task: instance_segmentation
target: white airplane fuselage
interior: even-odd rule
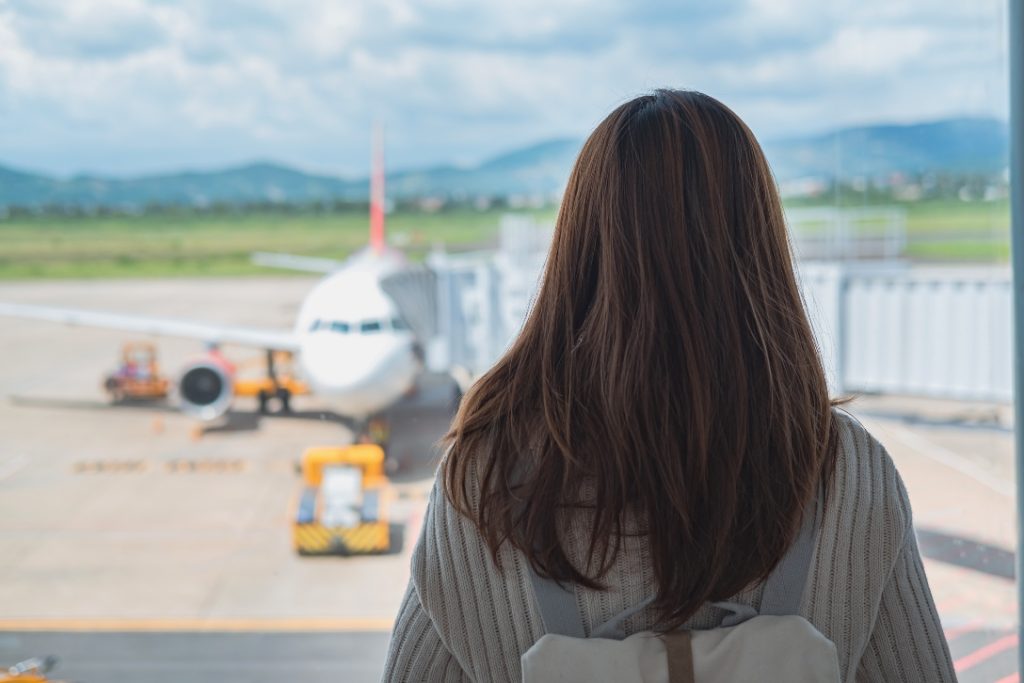
[[[338,413],[359,419],[364,419],[392,404],[412,388],[422,367],[414,336],[402,319],[394,303],[381,287],[381,279],[405,267],[405,260],[399,253],[385,248],[379,252],[369,249],[356,253],[338,270],[326,276],[303,300],[296,323],[295,333],[299,338],[299,363],[314,392]]]

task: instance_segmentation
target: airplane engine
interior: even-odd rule
[[[234,369],[227,361],[215,355],[211,355],[188,364],[182,372],[178,385],[178,389],[182,411],[205,420],[212,420],[224,414],[231,405],[234,395]]]

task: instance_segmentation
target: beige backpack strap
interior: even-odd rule
[[[665,646],[668,664],[668,677],[669,683],[695,683],[691,637],[690,632],[682,630],[666,633],[660,636]]]

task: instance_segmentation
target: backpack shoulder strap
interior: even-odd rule
[[[540,576],[528,561],[531,583],[535,599],[541,614],[545,633],[581,638],[586,638],[581,615],[578,608],[573,584],[561,584],[551,579]]]
[[[573,586],[564,586],[552,580],[541,577],[531,568],[531,581],[536,600],[541,611],[545,633],[555,634],[581,638],[586,637]],[[625,620],[646,608],[653,602],[656,596],[652,595],[639,603],[624,610],[593,629],[589,637],[621,640],[626,637],[622,625]]]
[[[822,513],[821,495],[817,494],[804,514],[801,527],[794,542],[766,580],[759,614],[781,616],[798,615],[815,548],[816,534]]]

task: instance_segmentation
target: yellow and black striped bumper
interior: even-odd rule
[[[296,523],[293,528],[293,538],[295,549],[302,555],[321,555],[330,554],[349,555],[387,553],[392,547],[389,525],[385,522],[369,522],[352,527],[336,527],[332,528],[316,523]]]

